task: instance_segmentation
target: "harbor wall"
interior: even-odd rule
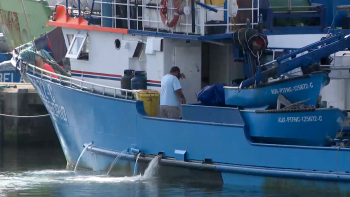
[[[2,115],[0,115],[0,133],[1,139],[0,144],[6,146],[15,146],[46,147],[55,147],[60,145],[52,123],[49,116],[39,117],[9,117]],[[8,88],[0,89],[0,114],[23,116],[34,116],[48,114],[46,109],[36,91],[31,84],[23,83],[11,83]],[[0,86],[6,84],[0,82]]]

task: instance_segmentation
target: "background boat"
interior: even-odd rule
[[[53,29],[54,28],[46,25],[52,12],[47,2],[46,1],[18,0],[0,0],[0,26],[1,30],[0,37],[0,82],[21,82],[23,81],[20,73],[16,73],[13,67],[10,62],[4,62],[11,59],[11,55],[6,54],[11,51],[16,47],[22,45],[39,37],[43,34]]]
[[[47,1],[15,0],[2,0],[0,3],[0,26],[3,31],[6,41],[10,48],[14,48],[37,38],[44,33],[53,29],[53,27],[46,26],[47,23],[52,12],[48,5]]]

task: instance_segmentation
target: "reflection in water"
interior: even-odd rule
[[[234,189],[204,185],[187,184],[179,182],[164,182],[157,179],[143,179],[140,175],[131,177],[110,177],[106,175],[101,175],[90,172],[81,172],[75,173],[71,171],[63,170],[45,170],[41,171],[33,171],[18,173],[0,173],[0,195],[13,196],[27,195],[28,196],[102,196],[230,196],[234,195],[241,196],[262,196],[262,193],[258,193],[253,191],[238,190]]]
[[[24,148],[8,147],[0,148],[0,172],[5,172],[9,171],[11,172],[26,171],[30,171],[46,169],[65,169],[66,164],[66,160],[61,149],[62,148],[49,149],[51,148]]]
[[[89,171],[82,171],[74,172],[70,170],[66,170],[66,162],[61,149],[28,149],[24,150],[18,149],[7,149],[0,152],[1,157],[0,162],[0,196],[7,196],[11,197],[24,196],[55,196],[59,197],[86,196],[133,196],[137,197],[150,196],[180,196],[178,197],[193,196],[203,197],[228,196],[258,197],[267,196],[290,196],[292,195],[279,193],[273,194],[265,194],[257,188],[242,188],[242,187],[187,183],[182,180],[163,180],[156,178],[146,178],[139,175],[128,177],[115,177],[109,176],[104,173]]]

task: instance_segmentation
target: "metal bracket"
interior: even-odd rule
[[[178,160],[185,161],[186,159],[186,155],[187,151],[185,150],[175,150],[175,159]]]
[[[208,158],[207,158],[206,157],[203,163],[210,164],[214,163],[212,161],[212,159]]]
[[[135,153],[138,154],[142,152],[140,150],[135,148],[131,148],[130,151],[133,153]]]

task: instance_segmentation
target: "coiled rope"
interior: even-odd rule
[[[36,54],[33,47],[33,46],[30,47],[20,52],[19,57],[19,59],[27,62],[33,64],[35,63],[35,56],[37,55],[41,56],[50,61],[56,62],[55,61],[47,51],[43,49],[38,52],[40,53]]]
[[[46,63],[50,64],[57,73],[66,76],[71,76],[69,73],[56,63],[56,62],[53,58],[46,50],[42,49],[36,53],[33,46],[29,47],[30,48],[25,49],[19,53],[18,60],[21,60],[33,65],[35,65],[35,61],[36,57],[41,57],[44,61]]]
[[[22,60],[31,64],[35,64],[35,52],[33,51],[33,47],[31,47],[29,48],[24,50],[20,52],[18,59],[21,60]]]

